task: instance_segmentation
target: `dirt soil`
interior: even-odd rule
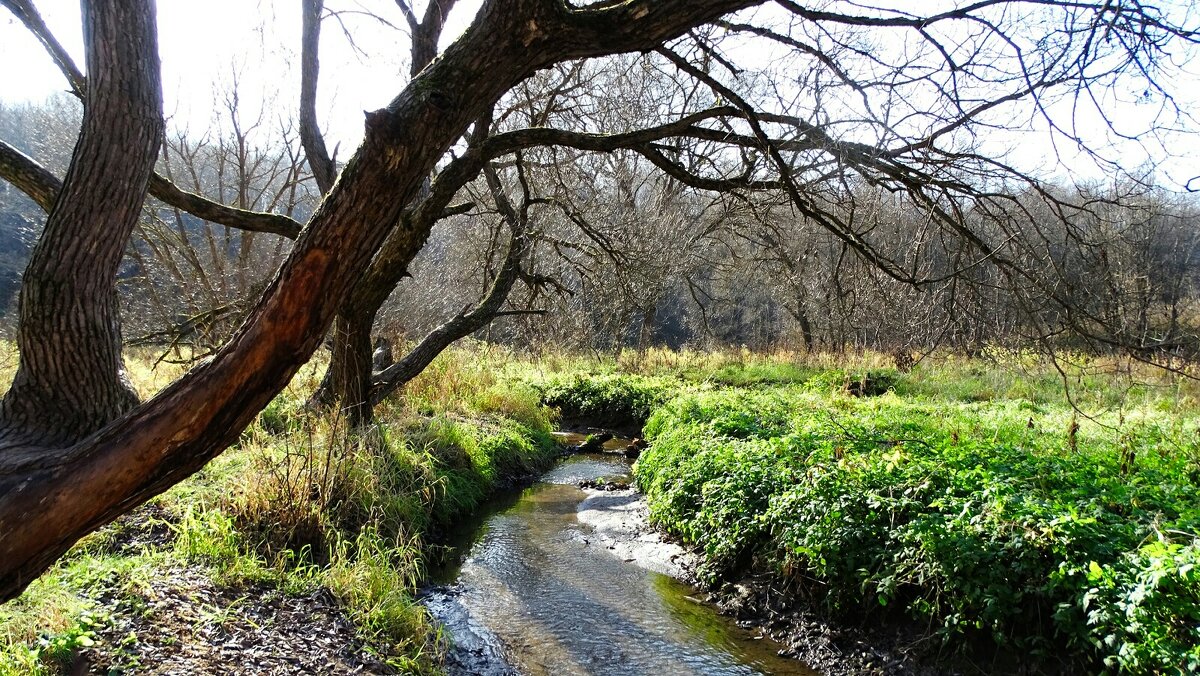
[[[123,588],[101,585],[89,593],[102,620],[95,627],[94,645],[76,654],[68,675],[208,675],[391,674],[396,672],[374,656],[358,636],[355,628],[327,589],[318,589],[304,596],[292,597],[265,585],[230,587],[216,584],[203,567],[178,563],[154,570],[153,576]],[[171,548],[175,533],[168,524],[170,516],[150,504],[118,520],[113,526],[119,534],[109,546],[113,554]]]
[[[165,570],[132,596],[127,593],[118,598],[106,591],[97,599],[111,618],[97,630],[96,645],[78,656],[72,674],[98,674],[129,673],[163,675],[223,674],[378,674],[393,673],[386,665],[369,654],[356,636],[356,631],[329,593],[323,589],[301,597],[287,597],[278,590],[262,587],[235,589],[217,587],[204,571],[193,567],[176,567]]]
[[[755,629],[787,647],[781,654],[800,659],[812,668],[828,676],[839,676],[855,674],[885,676],[926,676],[964,673],[946,666],[930,666],[927,651],[918,649],[929,642],[914,631],[906,632],[893,628],[887,629],[856,627],[823,616],[789,590],[783,589],[774,576],[764,574],[745,578],[708,594],[707,600],[735,619],[743,627]]]

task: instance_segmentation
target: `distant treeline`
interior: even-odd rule
[[[1107,351],[1124,350],[1192,359],[1200,352],[1200,201],[1147,184],[1073,186],[1056,189],[1006,185],[955,216],[972,235],[958,236],[933,216],[938,207],[860,183],[819,195],[822,212],[861,236],[851,242],[769,194],[709,194],[678,184],[630,152],[601,157],[558,151],[543,158],[529,151],[524,181],[556,206],[530,212],[531,239],[520,284],[510,293],[506,309],[479,337],[523,346],[601,351],[663,345],[778,347],[831,351],[866,349],[905,352],[942,348],[972,352],[994,344]],[[121,274],[127,338],[212,349],[237,324],[291,246],[285,237],[227,229],[150,200]],[[241,124],[234,108],[223,126],[201,137],[170,132],[158,168],[182,187],[242,208],[283,213],[304,222],[319,198],[292,128]],[[502,255],[501,225],[482,179],[465,191],[475,210],[444,218],[377,320],[378,333],[417,339],[484,293]],[[60,176],[65,173],[78,125],[79,105],[65,94],[38,105],[0,106],[0,135]],[[11,329],[19,277],[46,215],[16,188],[0,181],[0,306]]]

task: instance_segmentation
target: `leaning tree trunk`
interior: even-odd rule
[[[471,123],[516,83],[542,68],[564,60],[649,48],[706,21],[757,2],[747,0],[637,0],[574,11],[554,0],[487,0],[472,27],[384,109],[367,114],[365,139],[302,233],[290,255],[248,319],[220,351],[150,400],[66,449],[38,445],[0,450],[0,601],[13,598],[83,536],[190,476],[231,444],[312,355],[330,325],[338,303],[344,299],[440,157]],[[89,50],[106,51],[96,68],[151,68],[154,61],[151,0],[128,0],[141,11],[123,13],[114,2],[96,2],[97,27],[110,18],[120,20],[115,32],[86,31]],[[112,185],[107,178],[92,188],[123,205],[136,186],[125,180]],[[79,231],[45,255],[69,257],[88,237]],[[66,284],[67,308],[105,300]],[[401,223],[401,246],[425,239],[429,229]],[[137,63],[125,66],[110,59],[130,49]],[[96,71],[88,75],[101,81],[114,74]],[[138,95],[122,82],[121,95]],[[89,200],[84,189],[71,200]],[[52,335],[30,338],[53,343]],[[91,308],[79,316],[96,316]],[[123,137],[108,139],[120,145]]]
[[[20,319],[17,339],[21,364],[0,408],[0,424],[5,448],[19,445],[60,446],[84,438],[134,407],[139,400],[125,376],[115,278],[126,244],[136,224],[162,136],[163,126],[153,0],[133,0],[119,3],[85,2],[83,15],[88,79],[82,128],[68,172],[23,277],[19,303]]]

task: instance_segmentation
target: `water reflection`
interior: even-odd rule
[[[524,674],[812,674],[798,662],[776,656],[777,644],[755,639],[689,595],[694,591],[671,578],[639,568],[612,555],[576,518],[576,510],[585,493],[573,485],[582,480],[628,473],[628,464],[611,456],[573,456],[546,475],[544,481],[521,493],[514,503],[496,510],[459,542],[471,548],[462,564],[438,571],[440,581],[456,578],[450,592],[436,595],[429,607],[436,616],[446,621],[452,637],[462,633],[483,661],[503,654]],[[464,666],[465,671],[486,671],[478,664]]]

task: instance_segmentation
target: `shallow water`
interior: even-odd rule
[[[561,445],[567,447],[576,446],[585,442],[589,435],[583,432],[565,431],[553,432],[554,439]],[[605,452],[622,452],[632,443],[631,439],[616,436],[603,443],[602,447]],[[627,467],[624,471],[628,471]]]
[[[506,674],[515,672],[529,674],[813,674],[799,662],[775,655],[780,646],[766,639],[758,640],[698,600],[693,589],[667,576],[645,570],[614,555],[576,517],[577,507],[587,494],[574,485],[583,480],[629,474],[629,465],[621,458],[610,455],[571,456],[514,499],[495,504],[493,512],[461,530],[456,546],[467,553],[460,563],[434,571],[434,581],[442,584],[426,595],[426,604],[459,645],[458,673]]]

